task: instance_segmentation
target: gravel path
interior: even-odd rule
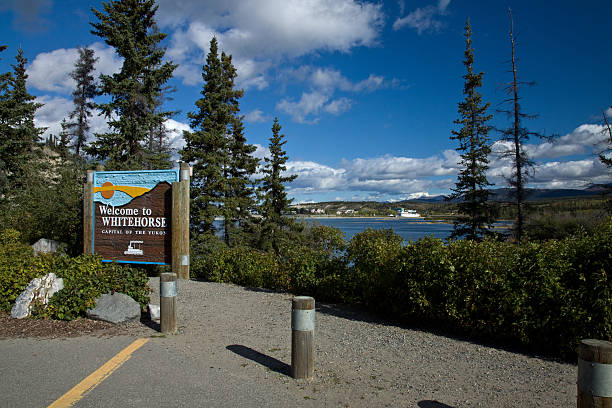
[[[385,324],[368,315],[344,306],[317,303],[315,346],[315,379],[308,381],[295,381],[288,376],[291,348],[290,312],[292,296],[288,294],[255,290],[232,285],[192,281],[179,281],[178,307],[179,333],[166,339],[186,355],[204,353],[215,356],[216,366],[230,373],[233,378],[255,381],[263,388],[274,387],[293,398],[299,406],[403,406],[429,408],[456,407],[534,407],[575,406],[577,365],[536,358],[415,330]],[[153,336],[160,334],[145,325],[132,325],[126,329],[134,336]],[[159,304],[159,278],[151,278],[152,303]],[[272,397],[267,405],[278,406]]]

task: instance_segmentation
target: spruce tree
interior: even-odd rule
[[[1,145],[1,159],[3,166],[3,177],[6,181],[5,188],[12,189],[14,194],[27,183],[26,167],[33,164],[33,160],[40,156],[41,136],[45,129],[35,127],[34,120],[36,111],[44,105],[34,102],[35,98],[27,92],[26,81],[28,77],[25,68],[27,61],[20,47],[16,57],[16,64],[12,64],[13,72],[10,76],[5,76],[9,85],[3,85],[5,94],[2,96],[1,121],[2,140]],[[5,189],[4,193],[9,194]]]
[[[213,38],[210,43],[210,49],[203,69],[202,76],[204,83],[201,93],[202,97],[195,102],[197,110],[188,114],[193,132],[184,131],[185,147],[180,152],[184,161],[191,163],[193,170],[191,181],[191,194],[193,198],[191,212],[191,224],[195,234],[206,233],[214,233],[215,229],[213,222],[215,217],[222,215],[220,209],[226,194],[225,189],[224,170],[229,160],[226,148],[226,140],[227,128],[233,116],[232,112],[225,102],[225,91],[223,80],[223,69],[218,54],[217,39]]]
[[[114,0],[109,2],[102,2],[104,11],[92,10],[99,22],[91,24],[93,28],[92,33],[104,39],[107,44],[115,48],[116,53],[124,60],[120,72],[110,75],[100,75],[100,94],[109,96],[111,101],[97,105],[107,119],[112,132],[96,135],[97,139],[87,151],[98,160],[106,160],[106,168],[121,170],[143,168],[147,152],[145,144],[151,129],[157,129],[170,114],[154,109],[156,99],[160,94],[163,86],[172,76],[177,65],[163,61],[165,50],[158,45],[167,35],[157,30],[154,18],[157,8],[154,0]]]
[[[246,228],[251,222],[251,212],[255,208],[254,190],[251,186],[251,177],[257,170],[259,160],[251,155],[256,150],[255,146],[248,144],[244,132],[242,118],[239,114],[239,98],[243,96],[243,90],[234,90],[237,72],[232,63],[232,56],[221,52],[221,62],[223,71],[224,85],[226,91],[226,101],[232,113],[232,118],[228,126],[226,143],[227,156],[229,160],[225,168],[224,177],[227,184],[225,191],[225,201],[223,206],[224,226],[224,240],[227,245],[232,245],[232,234],[237,227]]]
[[[460,215],[455,222],[451,238],[464,238],[472,240],[478,240],[490,234],[491,214],[491,209],[488,203],[488,192],[487,187],[491,185],[487,180],[486,173],[489,167],[488,156],[490,152],[488,133],[492,128],[486,123],[493,117],[486,112],[491,104],[482,102],[482,97],[478,90],[482,85],[483,72],[475,74],[473,69],[474,55],[471,38],[472,34],[469,18],[465,26],[465,35],[466,45],[464,62],[467,72],[463,77],[465,81],[463,92],[465,99],[458,104],[458,112],[461,117],[453,122],[461,127],[459,131],[453,130],[451,139],[459,141],[459,146],[456,150],[460,152],[461,159],[460,163],[461,167],[455,187],[449,199],[460,199],[458,206]]]
[[[226,243],[230,244],[232,232],[238,227],[239,232],[252,229],[252,213],[256,208],[254,183],[251,178],[256,173],[260,160],[252,156],[257,147],[247,143],[242,122],[242,117],[236,116],[234,119],[233,130],[230,138],[228,147],[230,154],[230,160],[229,171],[226,179],[229,185],[229,189],[230,194],[225,213],[226,221],[224,226],[225,230],[225,239]]]
[[[192,185],[192,202],[191,221],[194,234],[212,234],[216,231],[213,222],[215,217],[224,216],[224,240],[229,246],[234,225],[248,222],[253,204],[253,191],[249,188],[250,176],[256,171],[257,161],[251,155],[255,148],[246,143],[242,121],[239,115],[239,98],[243,96],[243,91],[234,89],[237,73],[232,63],[231,56],[222,52],[220,57],[216,38],[212,38],[202,74],[204,84],[201,92],[202,98],[196,101],[196,111],[188,113],[193,132],[184,132],[185,148],[180,152],[183,160],[191,163],[193,168]]]
[[[70,115],[71,122],[66,122],[65,131],[73,136],[73,142],[74,150],[77,156],[81,156],[81,151],[85,144],[90,129],[89,120],[95,107],[93,99],[97,94],[97,86],[93,75],[94,71],[94,66],[98,58],[94,58],[94,53],[93,49],[78,47],[79,57],[70,76],[76,81],[76,87],[72,93],[74,108]]]
[[[10,124],[9,126],[10,110],[10,85],[12,78],[11,71],[0,74],[0,196],[4,196],[4,192],[8,187],[8,164],[6,161],[8,155]],[[0,46],[0,52],[5,51],[8,46]]]
[[[272,136],[269,143],[270,157],[266,157],[263,172],[264,176],[261,180],[261,193],[263,200],[261,207],[263,219],[262,232],[262,243],[260,244],[264,249],[270,245],[278,254],[280,247],[280,242],[283,238],[284,233],[293,226],[293,222],[290,218],[283,217],[283,213],[287,212],[293,199],[288,199],[285,189],[285,183],[289,183],[295,179],[297,175],[286,176],[282,173],[286,171],[286,164],[288,157],[282,146],[286,143],[285,134],[280,134],[281,126],[278,122],[278,118],[275,117],[272,129]]]

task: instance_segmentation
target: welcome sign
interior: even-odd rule
[[[179,169],[169,170],[133,171],[99,171],[93,173],[93,252],[102,256],[104,261],[147,264],[171,264],[172,248],[171,232],[172,206],[172,182],[179,182]]]

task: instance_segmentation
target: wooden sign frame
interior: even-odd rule
[[[181,163],[181,167],[167,170],[120,171],[88,171],[87,178],[84,188],[84,252],[98,254],[103,257],[103,262],[113,262],[139,264],[172,265],[174,270],[180,278],[189,278],[189,189],[190,169],[187,163]]]

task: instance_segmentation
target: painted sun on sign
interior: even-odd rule
[[[111,199],[116,191],[120,191],[127,194],[133,198],[137,197],[151,190],[149,188],[136,186],[114,185],[110,181],[106,181],[99,187],[94,187],[93,191],[95,195],[95,193],[100,192],[102,197],[106,199]]]

